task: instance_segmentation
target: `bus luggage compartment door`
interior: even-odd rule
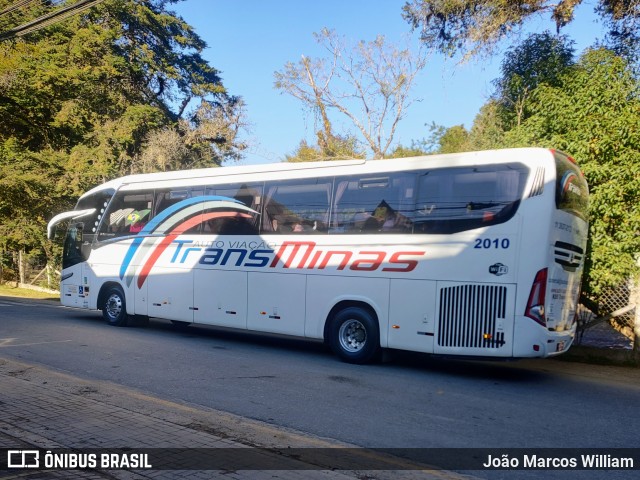
[[[258,331],[300,336],[304,336],[305,329],[306,289],[307,276],[299,274],[286,274],[276,273],[250,272],[248,278],[248,302],[247,325],[248,329]]]
[[[416,280],[392,279],[390,286],[390,295],[388,347],[427,353],[433,353],[434,345],[435,317],[436,281]]]
[[[187,322],[193,322],[193,272],[185,268],[176,268],[155,266],[153,275],[150,275],[147,280],[148,286],[148,297],[149,301],[148,312],[148,316]]]
[[[224,270],[195,269],[194,274],[194,322],[243,329],[247,329],[247,272]]]
[[[441,354],[490,356],[491,357],[510,357],[513,353],[513,342],[515,291],[515,285],[448,282],[438,282],[435,342],[434,353]]]

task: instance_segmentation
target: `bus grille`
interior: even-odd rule
[[[498,349],[505,344],[504,332],[496,329],[497,319],[504,319],[506,314],[507,287],[503,286],[489,285],[460,285],[440,289],[440,302],[439,323],[437,340],[439,345],[445,347],[456,347]]]

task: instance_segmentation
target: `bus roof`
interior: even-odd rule
[[[259,165],[231,166],[130,175],[118,178],[97,186],[85,193],[82,197],[107,189],[119,189],[125,185],[143,189],[160,187],[183,186],[211,183],[225,183],[266,180],[281,178],[285,172],[293,178],[308,178],[314,176],[313,171],[319,176],[343,175],[348,174],[401,171],[428,167],[439,168],[497,162],[529,161],[543,157],[552,158],[552,150],[540,148],[520,148],[512,149],[493,150],[378,160],[351,160],[263,164]],[[236,175],[239,179],[233,180]]]

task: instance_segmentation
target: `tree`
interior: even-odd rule
[[[544,83],[553,86],[559,86],[561,76],[573,62],[573,52],[572,43],[565,36],[553,36],[548,32],[540,34],[532,34],[520,44],[512,48],[506,53],[501,66],[501,77],[495,82],[496,90],[496,98],[502,107],[505,122],[515,126],[520,125],[527,115],[527,103],[532,92],[540,85]]]
[[[640,74],[640,2],[636,1],[621,1],[613,3],[610,5],[600,5],[600,12],[609,28],[606,45],[619,55],[627,58],[634,67],[636,75]]]
[[[407,148],[401,145],[397,146],[390,156],[390,158],[396,158],[437,154],[445,154],[461,152],[470,150],[470,135],[463,125],[457,125],[447,128],[434,122],[427,124],[429,135],[425,138],[419,141],[412,141],[411,146]]]
[[[445,130],[441,137],[440,136],[438,153],[446,154],[449,153],[455,153],[468,150],[469,134],[463,125],[456,125]]]
[[[326,160],[343,160],[361,158],[365,157],[364,153],[358,149],[358,143],[356,138],[352,136],[331,135],[329,139],[324,138],[323,141],[319,141],[317,146],[309,145],[306,140],[302,140],[294,153],[285,157],[286,162],[328,161]]]
[[[402,145],[397,145],[391,153],[387,158],[403,158],[427,155],[431,153],[425,141],[417,141],[413,140],[410,146],[406,147]]]
[[[617,286],[636,272],[636,257],[640,250],[640,133],[640,86],[628,62],[605,48],[587,50],[577,63],[563,74],[560,85],[541,84],[534,91],[530,102],[531,114],[522,124],[506,133],[503,146],[528,146],[535,145],[561,149],[575,156],[584,172],[590,187],[590,231],[585,274],[584,290],[598,296],[606,287]]]
[[[0,144],[0,165],[2,173],[0,177],[0,253],[13,252],[14,264],[19,256],[18,252],[27,252],[32,249],[45,252],[50,259],[56,248],[45,240],[46,223],[52,209],[64,209],[67,199],[64,195],[67,190],[64,180],[64,157],[54,152],[44,152],[37,154],[24,150],[15,140],[9,140]],[[17,270],[21,270],[20,264]]]
[[[225,117],[229,130],[237,129],[242,123],[243,104],[238,98],[228,95],[216,71],[199,55],[206,45],[184,21],[167,10],[168,2],[163,0],[133,1],[111,0],[72,18],[20,39],[0,42],[0,138],[14,137],[32,151],[49,148],[70,153],[76,148],[97,156],[86,160],[92,168],[99,163],[100,176],[89,176],[90,182],[132,172],[135,166],[134,158],[142,152],[148,132],[169,126],[184,134],[194,130],[201,132]],[[227,148],[209,149],[207,163],[214,166],[227,159],[236,159],[244,146],[229,135],[217,136],[210,142],[220,146],[228,139]],[[177,128],[179,122],[184,122],[190,129]],[[0,8],[10,2],[0,0]],[[48,9],[54,9],[55,5],[48,3]]]
[[[384,36],[378,36],[374,41],[366,42],[362,41],[349,50],[343,39],[328,29],[323,29],[321,33],[315,35],[317,40],[327,51],[329,57],[315,60],[303,56],[298,63],[288,62],[282,71],[275,72],[275,88],[289,94],[302,101],[305,107],[317,112],[323,125],[319,135],[319,145],[323,149],[323,142],[331,142],[333,135],[329,112],[333,110],[343,115],[354,125],[375,158],[383,158],[393,142],[398,125],[415,99],[411,97],[411,89],[418,74],[426,66],[426,56],[423,48],[413,54],[409,48],[401,49],[387,44]]]
[[[415,29],[419,29],[423,42],[450,56],[461,51],[470,55],[491,53],[499,42],[508,36],[519,34],[528,20],[535,17],[548,16],[558,31],[573,20],[575,8],[584,0],[539,0],[527,1],[481,0],[408,0],[403,9],[403,16]],[[599,0],[596,10],[601,16],[609,21],[612,31],[623,25],[626,32],[636,30],[640,22],[640,2],[636,0]]]
[[[495,99],[490,99],[486,104],[481,107],[480,111],[476,116],[470,130],[468,144],[470,150],[486,150],[500,148],[504,143],[504,138],[506,130],[503,120],[503,109]]]
[[[220,165],[224,160],[237,158],[244,147],[238,134],[244,125],[244,110],[242,100],[227,93],[216,70],[201,57],[205,44],[188,24],[167,9],[175,0],[107,0],[93,8],[20,38],[11,38],[0,40],[0,168],[3,174],[0,185],[0,235],[3,249],[41,248],[44,242],[46,220],[58,211],[71,208],[78,195],[97,184],[114,177],[149,169],[164,169]],[[0,31],[6,32],[19,24],[73,2],[31,2],[18,10],[14,1],[0,0]],[[152,163],[144,153],[147,148],[156,148],[169,137],[169,131],[187,151],[169,161]]]

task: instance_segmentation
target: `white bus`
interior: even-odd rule
[[[101,310],[107,323],[123,327],[132,315],[144,320],[154,316],[184,324],[204,324],[324,340],[344,361],[363,363],[373,360],[384,347],[436,354],[487,357],[545,357],[565,352],[574,340],[576,311],[587,238],[587,183],[573,160],[560,152],[544,149],[511,149],[388,160],[299,163],[228,167],[126,176],[96,187],[80,197],[75,210],[58,215],[49,222],[49,236],[58,222],[69,221],[64,247],[61,292],[63,305]]]

